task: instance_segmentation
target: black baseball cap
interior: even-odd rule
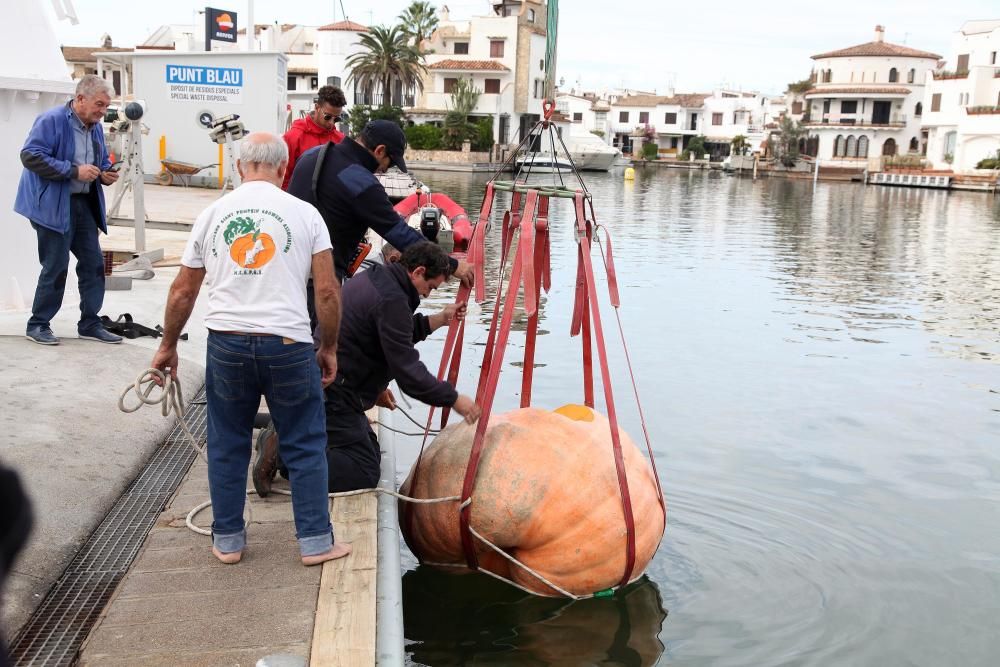
[[[404,155],[407,144],[405,135],[399,125],[391,121],[385,120],[374,120],[367,123],[362,133],[365,138],[365,142],[369,149],[373,150],[380,145],[385,145],[391,163],[397,167],[401,172],[407,172]]]

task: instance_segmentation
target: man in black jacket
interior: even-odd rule
[[[469,423],[474,423],[480,415],[480,407],[468,396],[458,394],[449,382],[438,380],[421,361],[414,346],[437,329],[465,316],[465,304],[452,304],[432,316],[415,313],[421,298],[427,296],[448,278],[449,256],[436,244],[424,240],[407,248],[397,263],[373,266],[346,283],[342,291],[342,313],[338,352],[338,372],[335,381],[325,391],[329,490],[335,492],[375,487],[380,475],[380,451],[378,442],[364,412],[377,404],[393,407],[393,399],[386,387],[394,379],[403,392],[427,404],[438,407],[451,407]],[[258,439],[258,455],[253,474],[254,486],[260,496],[267,496],[278,464],[277,436],[268,428]]]
[[[419,232],[408,226],[394,209],[383,187],[374,174],[384,172],[393,164],[405,173],[406,165],[403,156],[406,146],[405,134],[397,124],[384,119],[368,122],[359,137],[311,149],[303,154],[296,165],[287,192],[316,206],[328,227],[334,249],[335,270],[342,282],[348,275],[353,256],[369,227],[394,247],[404,251],[412,245],[426,240]],[[466,283],[471,283],[473,274],[471,264],[450,258],[451,274]],[[323,160],[317,164],[322,153]]]

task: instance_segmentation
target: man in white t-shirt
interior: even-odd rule
[[[350,544],[334,542],[328,507],[325,418],[322,389],[335,379],[340,312],[340,287],[335,277],[329,232],[316,208],[279,189],[287,167],[287,146],[279,136],[263,132],[250,134],[243,140],[237,165],[243,184],[207,208],[196,221],[168,297],[163,339],[151,365],[176,377],[178,364],[177,340],[189,317],[203,281],[208,283],[206,390],[208,414],[208,474],[213,511],[213,554],[224,563],[238,563],[247,542],[243,517],[253,423],[263,393],[273,421],[282,434],[280,453],[290,472],[294,518],[303,564],[314,565],[350,554]],[[315,353],[306,304],[306,283],[311,273],[315,288],[317,314],[323,330],[319,348]]]

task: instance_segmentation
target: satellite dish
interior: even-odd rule
[[[198,113],[197,120],[198,124],[205,129],[209,129],[213,126],[215,119],[214,115],[209,111],[203,111]]]

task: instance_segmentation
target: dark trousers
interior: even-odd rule
[[[78,333],[87,333],[101,326],[99,314],[103,305],[105,289],[104,265],[103,256],[98,239],[99,230],[87,195],[72,195],[70,199],[70,228],[65,234],[31,223],[38,236],[38,254],[41,267],[32,307],[32,314],[27,326],[28,330],[51,326],[51,321],[62,305],[68,272],[70,251],[77,259],[76,272],[79,284],[81,317],[78,323]]]
[[[337,492],[376,487],[379,481],[381,456],[378,440],[369,423],[359,399],[345,390],[331,386],[325,390],[328,478],[330,492]]]
[[[377,487],[380,476],[381,453],[377,437],[369,424],[359,399],[343,389],[328,387],[324,392],[327,443],[326,448],[326,457],[328,469],[328,491],[333,493]],[[285,479],[290,478],[279,451],[279,470]],[[282,437],[279,430],[279,442]]]

